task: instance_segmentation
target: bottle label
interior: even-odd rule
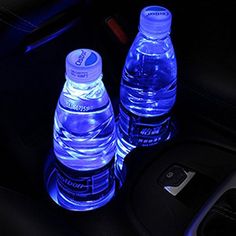
[[[71,169],[65,166],[58,161],[57,162],[57,184],[59,192],[66,198],[71,201],[84,201],[97,200],[103,196],[109,193],[114,184],[115,179],[114,176],[114,157],[110,162],[101,168],[91,171],[79,171]]]
[[[138,146],[151,146],[156,144],[167,139],[170,134],[170,114],[158,117],[142,117],[134,114],[129,111],[122,105],[120,105],[119,127],[122,131],[121,132],[124,136],[123,138],[133,145]]]

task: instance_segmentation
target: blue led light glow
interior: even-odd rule
[[[114,194],[115,188],[114,165],[114,157],[116,150],[116,141],[115,122],[113,108],[105,87],[102,81],[102,61],[100,55],[95,51],[88,49],[79,49],[73,51],[66,56],[66,81],[64,85],[55,111],[54,120],[54,152],[57,160],[56,169],[56,184],[58,193],[57,197],[59,204],[68,209],[82,211],[94,209],[103,205],[109,201]]]
[[[170,36],[171,20],[172,19],[170,11],[163,7],[159,6],[149,6],[142,9],[140,16],[139,30],[127,54],[122,73],[120,88],[120,95],[119,118],[117,122],[117,135],[118,139],[117,143],[116,164],[116,173],[122,173],[123,163],[127,155],[136,147],[147,147],[157,145],[168,140],[174,136],[174,131],[171,119],[171,114],[176,98],[177,72],[177,67],[174,49],[172,43]]]
[[[25,53],[28,53],[37,48],[44,45],[45,44],[60,36],[61,35],[66,31],[71,28],[72,24],[68,24],[68,25],[57,31],[42,38],[34,42],[29,45],[26,45]]]
[[[46,190],[53,201],[58,205],[68,210],[75,211],[87,211],[96,209],[101,207],[108,203],[114,196],[115,192],[113,164],[111,163],[104,167],[100,173],[95,174],[91,182],[90,176],[87,177],[83,176],[78,176],[78,172],[65,166],[58,162],[52,150],[49,155],[45,164],[44,175],[44,182]]]

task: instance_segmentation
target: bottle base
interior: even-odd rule
[[[56,158],[52,151],[49,155],[47,160],[46,163],[44,173],[44,181],[46,190],[50,198],[58,205],[63,208],[67,210],[74,211],[90,211],[101,207],[107,204],[115,196],[116,188],[116,184],[117,186],[115,179],[111,186],[110,184],[110,188],[108,193],[107,191],[106,194],[101,195],[99,198],[91,200],[84,200],[82,201],[70,199],[69,198],[64,196],[64,194],[60,191],[60,187],[58,187],[58,171],[56,163]]]
[[[110,192],[104,197],[100,199],[91,201],[86,201],[74,202],[64,197],[62,193],[61,194],[58,188],[57,189],[57,199],[56,203],[62,207],[68,210],[73,211],[88,211],[96,209],[101,207],[105,205],[114,197],[115,191],[115,184],[114,184]]]
[[[137,147],[127,142],[123,139],[121,137],[118,131],[117,133],[118,138],[117,143],[117,151],[115,157],[115,175],[118,180],[119,184],[119,188],[121,188],[124,182],[125,182],[127,170],[126,171],[125,159],[128,154],[134,149]],[[167,127],[165,131],[160,138],[158,143],[152,144],[154,145],[144,146],[147,148],[153,146],[155,146],[173,139],[176,135],[177,129],[175,120],[171,118]]]

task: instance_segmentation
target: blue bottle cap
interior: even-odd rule
[[[98,53],[93,50],[84,48],[80,49],[78,49],[71,52],[67,55],[66,60],[66,74],[67,78],[75,82],[82,83],[89,83],[95,81],[102,73],[102,61],[101,57]]]
[[[144,8],[143,8],[140,15],[139,30],[144,34],[151,37],[157,38],[162,37],[169,33],[170,33],[171,27],[171,23],[172,17],[171,12],[167,9],[161,6],[148,6]]]

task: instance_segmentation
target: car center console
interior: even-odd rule
[[[89,1],[74,24],[61,34],[27,51],[25,45],[36,45],[47,32],[55,33],[56,26],[65,24],[67,18],[60,18],[63,24],[47,24],[49,18],[57,20],[51,15],[44,16],[46,29],[31,35],[25,35],[13,46],[10,42],[16,39],[10,34],[4,35],[8,30],[15,31],[4,24],[1,32],[6,48],[2,47],[0,99],[1,110],[0,123],[1,164],[0,169],[0,201],[1,209],[0,218],[3,223],[0,227],[2,234],[22,232],[23,235],[31,235],[36,231],[44,235],[125,235],[129,236],[144,235],[192,236],[227,235],[235,234],[235,211],[236,129],[235,125],[236,105],[235,61],[234,14],[236,7],[233,2],[228,5],[217,4],[210,1],[199,1],[195,4],[166,1],[160,1],[173,11],[173,42],[177,50],[178,70],[177,101],[173,113],[173,120],[176,125],[176,134],[171,141],[147,148],[136,148],[126,157],[125,164],[127,173],[122,188],[118,188],[115,197],[105,206],[92,212],[76,212],[68,211],[57,205],[49,196],[45,184],[44,170],[52,145],[53,114],[64,80],[64,59],[68,52],[78,47],[86,47],[95,49],[103,56],[104,76],[104,83],[111,97],[116,115],[118,114],[119,94],[119,85],[123,59],[132,40],[123,43],[119,41],[107,24],[108,17],[113,17],[131,40],[135,35],[139,11],[144,5],[144,1],[122,1],[109,5],[108,10],[96,11],[99,1]],[[73,7],[76,1],[64,1],[66,7],[57,12],[60,15]],[[193,27],[186,27],[186,21],[190,22]],[[16,11],[17,15],[22,16],[21,9]],[[11,39],[7,45],[7,36]],[[202,9],[200,13],[195,9]]]

